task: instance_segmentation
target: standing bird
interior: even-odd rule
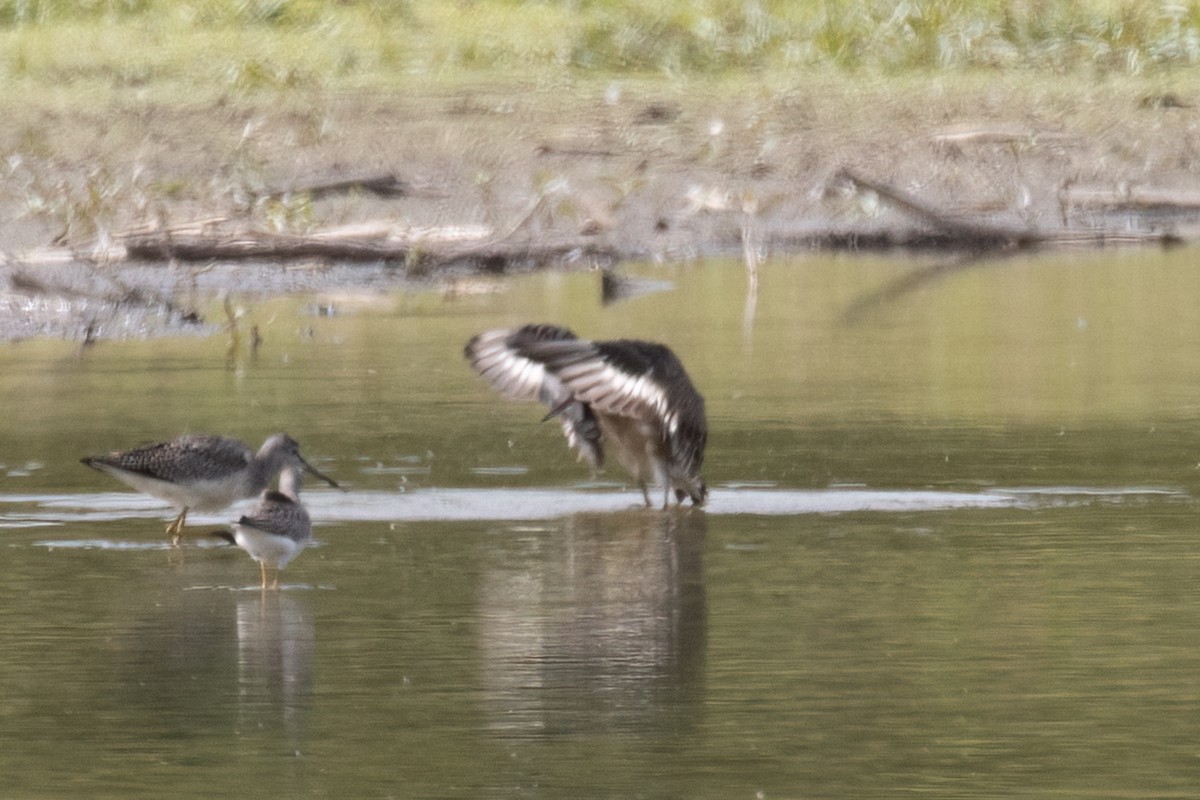
[[[316,470],[301,456],[298,443],[286,434],[280,433],[267,439],[257,453],[240,441],[226,437],[198,434],[186,434],[166,442],[157,443],[107,455],[82,458],[81,463],[111,475],[134,489],[163,500],[181,511],[166,529],[174,545],[178,545],[188,512],[194,510],[205,512],[222,510],[236,501],[258,495],[286,468],[303,469],[336,488],[340,488],[334,480]]]
[[[238,545],[260,564],[263,590],[267,588],[268,566],[276,571],[271,588],[278,589],[278,574],[311,540],[311,518],[299,499],[302,476],[300,468],[288,465],[280,473],[279,490],[264,490],[258,504],[235,523],[232,538],[223,533],[216,534]]]
[[[701,476],[707,430],[704,401],[691,382],[678,358],[665,345],[630,339],[596,342],[580,339],[569,329],[547,324],[529,324],[519,328],[488,331],[471,338],[463,353],[473,368],[499,392],[513,400],[538,400],[551,408],[545,419],[559,417],[569,445],[594,469],[602,468],[608,446],[641,487],[647,506],[652,505],[647,485],[652,481],[664,488],[664,509],[668,506],[672,490],[680,503],[688,496],[694,506],[704,503],[708,490]]]

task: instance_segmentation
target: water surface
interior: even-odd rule
[[[978,266],[864,309],[854,304],[917,267],[897,260],[817,257],[765,265],[754,296],[736,262],[626,268],[675,288],[602,307],[596,274],[535,275],[468,292],[239,300],[265,337],[257,354],[226,336],[93,345],[34,340],[0,349],[0,544],[6,556],[0,595],[0,772],[11,797],[136,797],[237,795],[377,797],[1189,797],[1200,780],[1200,604],[1196,597],[1195,496],[1200,465],[1200,280],[1190,251],[1053,254]],[[562,322],[591,337],[635,336],[669,342],[706,396],[712,431],[705,473],[713,492],[708,511],[646,511],[618,469],[590,477],[538,409],[497,399],[462,363],[461,345],[479,329],[534,320]],[[259,592],[257,566],[242,552],[201,536],[172,551],[162,533],[171,512],[77,463],[80,456],[189,431],[230,433],[255,443],[284,429],[348,492],[313,487],[307,496],[318,542],[286,570],[279,593]],[[237,510],[194,518],[198,534],[236,518]]]

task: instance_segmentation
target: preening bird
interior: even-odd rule
[[[701,474],[707,435],[705,405],[678,358],[665,345],[630,339],[595,341],[580,339],[569,329],[549,324],[529,324],[519,328],[487,331],[470,339],[463,353],[474,369],[500,393],[514,400],[540,401],[551,409],[544,419],[559,418],[568,443],[592,469],[602,468],[609,449],[642,489],[647,506],[651,505],[648,483],[663,487],[663,508],[668,507],[672,491],[679,502],[688,497],[694,506],[704,503],[708,491]]]
[[[337,483],[311,466],[301,455],[298,443],[288,435],[280,433],[267,439],[257,453],[240,441],[232,438],[202,434],[185,434],[169,441],[146,445],[131,450],[84,458],[81,463],[111,475],[134,489],[165,501],[181,511],[166,529],[174,544],[178,544],[189,511],[219,511],[237,501],[259,495],[284,468],[293,467],[307,471],[338,489]]]

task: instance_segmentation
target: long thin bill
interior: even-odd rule
[[[319,471],[304,459],[300,458],[302,464],[306,471],[325,482],[331,486],[345,491],[335,480]]]

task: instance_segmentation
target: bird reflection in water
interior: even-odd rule
[[[698,512],[655,514],[642,513],[581,515],[562,521],[562,530],[533,531],[496,540],[503,550],[482,579],[481,640],[483,679],[492,728],[515,736],[611,730],[676,729],[689,724],[702,696],[707,624],[702,564],[706,516]]]
[[[287,593],[266,593],[252,592],[239,599],[236,610],[237,658],[240,727],[246,730],[257,728],[280,730],[297,743],[303,738],[305,713],[312,695],[312,664],[315,645],[315,631],[311,614],[304,600]]]

